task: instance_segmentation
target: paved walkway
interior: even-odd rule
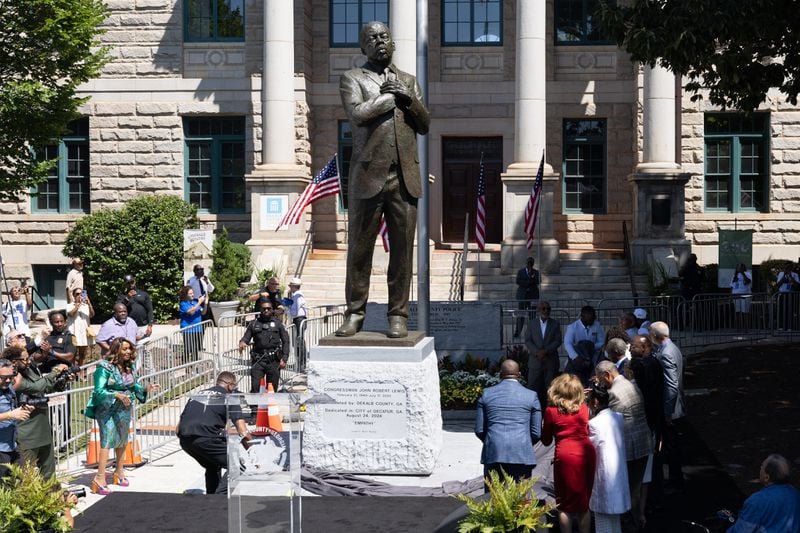
[[[414,486],[437,487],[447,481],[466,481],[482,475],[482,466],[480,462],[481,442],[473,434],[473,418],[444,422],[442,450],[433,473],[429,476],[363,476],[366,478],[397,486]],[[150,459],[144,466],[128,469],[127,474],[130,481],[130,487],[111,486],[111,491],[165,493],[204,492],[204,470],[194,460],[181,450],[175,438],[174,442],[160,448],[157,455]],[[87,490],[87,496],[79,502],[78,511],[81,513],[104,497],[89,492],[89,486],[94,475],[95,470],[85,470],[70,481],[75,485],[84,486]],[[80,514],[75,521],[80,524]],[[110,483],[111,474],[107,476]]]

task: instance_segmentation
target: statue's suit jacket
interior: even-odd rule
[[[396,68],[393,64],[388,67],[392,74],[408,86],[412,97],[411,103],[404,110],[395,106],[394,94],[381,94],[380,88],[384,81],[381,75],[370,67],[369,63],[363,67],[351,69],[340,78],[340,90],[342,101],[352,127],[353,151],[349,175],[348,194],[351,198],[362,199],[371,198],[380,192],[386,180],[390,165],[395,162],[400,166],[405,186],[411,196],[418,199],[421,195],[419,160],[416,138],[416,133],[427,134],[431,116],[421,100],[421,90],[415,77]]]

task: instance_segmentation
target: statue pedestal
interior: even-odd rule
[[[329,395],[336,403],[308,403],[306,413],[303,440],[303,461],[310,469],[342,473],[427,475],[432,473],[442,446],[442,427],[437,360],[433,339],[417,331],[410,331],[406,339],[387,339],[384,335],[372,332],[361,332],[350,338],[326,337],[310,351],[307,368],[309,393]],[[374,345],[380,339],[381,346]]]

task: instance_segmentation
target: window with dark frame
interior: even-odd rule
[[[69,131],[58,143],[45,147],[36,154],[38,160],[46,160],[57,159],[56,163],[50,170],[46,180],[35,188],[32,195],[32,211],[42,213],[88,213],[90,209],[90,194],[89,118],[85,117],[70,123],[67,127]]]
[[[184,117],[185,153],[185,197],[187,201],[197,206],[200,212],[219,213],[232,213],[243,212],[245,208],[245,117]]]
[[[606,121],[602,119],[588,119],[580,120],[564,119],[564,137],[562,170],[563,176],[563,204],[565,211],[585,213],[601,213],[605,211],[606,169]]]
[[[184,41],[192,42],[244,41],[244,11],[245,7],[244,0],[184,0]]]
[[[442,46],[502,46],[502,0],[442,0]]]
[[[332,47],[360,47],[359,40],[359,33],[362,26],[370,21],[379,21],[389,25],[389,0],[330,0],[330,43]]]
[[[704,206],[706,210],[713,211],[742,212],[768,212],[769,148],[769,113],[706,113],[704,120],[705,163],[704,170]]]
[[[554,4],[555,20],[555,44],[565,45],[609,44],[610,42],[603,32],[595,13],[597,6],[597,0],[555,0]]]

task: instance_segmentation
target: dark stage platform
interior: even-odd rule
[[[96,533],[109,531],[139,533],[144,531],[170,532],[227,533],[228,501],[224,496],[187,495],[152,493],[120,493],[110,494],[77,518],[75,531]],[[302,499],[303,515],[303,533],[368,533],[432,532],[438,524],[461,504],[452,497],[306,497]],[[286,501],[269,498],[249,498],[244,502],[246,531],[280,533],[286,531]]]

